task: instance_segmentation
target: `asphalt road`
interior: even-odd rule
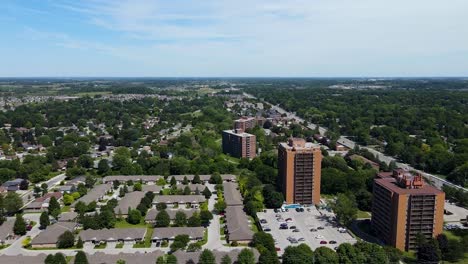
[[[50,190],[60,183],[60,182],[64,180],[66,176],[64,173],[62,173],[44,182],[48,185],[48,189]],[[28,190],[28,191],[24,193],[21,197],[23,201],[24,206],[25,206],[31,202],[34,198],[33,194],[33,190]]]
[[[432,183],[436,188],[441,189],[445,185],[465,191],[468,191],[468,189],[462,187],[454,184],[434,175],[421,171],[412,167],[407,164],[403,163],[397,161],[394,157],[388,156],[374,149],[367,147],[361,146],[349,139],[345,137],[341,136],[337,142],[349,148],[353,149],[357,145],[361,148],[369,150],[373,154],[380,160],[388,164],[392,161],[395,161],[397,166],[404,169],[419,172],[424,177]],[[296,119],[299,122],[304,122],[305,120],[294,113],[289,112],[282,108],[277,105],[273,105],[265,101],[262,102],[272,105],[272,109],[274,109],[282,114],[286,114],[287,117]],[[327,129],[319,126],[319,131],[322,136],[326,133]],[[311,129],[315,129],[317,124],[311,124],[309,123],[307,127]],[[256,99],[254,96],[246,93],[243,93],[245,97]]]

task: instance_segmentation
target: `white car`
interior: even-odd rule
[[[318,235],[314,237],[317,239],[322,239],[325,237],[322,235]]]

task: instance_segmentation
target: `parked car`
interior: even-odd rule
[[[291,226],[290,229],[296,229],[296,226]]]
[[[337,242],[333,240],[329,241],[329,244],[337,244]]]
[[[295,229],[291,232],[300,232],[300,230],[299,229]]]
[[[33,226],[32,225],[28,225],[26,228],[27,231],[31,231],[31,230]]]
[[[303,242],[301,241],[305,241],[305,238],[299,238],[298,241]]]
[[[293,244],[294,244],[298,243],[297,239],[292,239],[289,241]]]
[[[318,230],[315,228],[311,228],[310,231],[312,232],[316,232]]]
[[[282,230],[287,229],[289,228],[286,226],[280,226],[279,229],[284,229]]]
[[[267,223],[267,220],[266,219],[262,219],[261,218],[260,223],[265,224]]]
[[[286,222],[291,221],[292,222],[293,221],[292,218],[288,218],[285,220]]]
[[[282,250],[278,247],[275,247],[276,252],[277,251],[281,251]]]
[[[317,239],[322,239],[325,237],[321,235],[318,235],[314,237]]]
[[[320,240],[320,244],[328,244],[327,241],[322,240],[321,242]]]
[[[324,227],[320,226],[316,228],[319,230],[324,230]]]
[[[263,229],[263,231],[268,232],[269,232],[272,230],[268,227],[267,227]]]
[[[281,214],[276,214],[275,217],[279,218],[280,216],[281,218]]]

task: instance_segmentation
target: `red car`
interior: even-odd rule
[[[275,247],[276,252],[277,251],[281,251],[282,250],[278,247]]]
[[[320,244],[328,244],[327,241],[322,240],[321,242],[320,240]]]
[[[31,231],[31,230],[33,226],[32,225],[28,225],[26,228],[27,231]]]

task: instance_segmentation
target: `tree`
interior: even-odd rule
[[[53,254],[49,254],[49,256],[48,254],[44,261],[45,264],[56,264],[55,260],[55,256]]]
[[[360,263],[364,262],[364,257],[359,250],[358,252],[354,246],[348,243],[344,243],[339,245],[337,251],[339,262],[340,263],[350,264],[355,263]]]
[[[365,263],[374,264],[385,264],[389,262],[386,253],[382,247],[376,244],[364,242],[357,242],[354,246],[358,252],[360,252],[364,258],[363,262]]]
[[[198,264],[216,264],[215,256],[214,255],[209,249],[204,249],[200,255],[199,259]]]
[[[27,180],[24,180],[20,182],[20,187],[19,185],[20,190],[27,190],[29,186],[29,184]]]
[[[314,255],[315,263],[318,264],[337,264],[339,263],[339,259],[337,253],[331,249],[327,247],[319,247],[315,250]]]
[[[164,256],[159,256],[156,261],[156,264],[166,264],[166,259],[165,261]]]
[[[212,174],[209,180],[209,183],[212,184],[222,184],[223,181],[221,175],[220,177],[219,173],[216,173]]]
[[[224,211],[226,208],[226,202],[225,204],[224,200],[220,199],[215,203],[214,207],[217,213],[219,213],[224,212]]]
[[[69,205],[71,205],[74,201],[74,200],[73,196],[68,194],[64,194],[63,197],[63,203],[68,206]]]
[[[83,248],[83,243],[84,245],[83,239],[82,241],[81,237],[79,237],[77,243],[76,244],[76,248]]]
[[[202,193],[205,197],[207,199],[209,199],[210,198],[212,194],[210,190],[209,191],[208,187],[205,187],[205,188]]]
[[[159,211],[155,219],[157,228],[158,227],[168,227],[170,223],[170,217],[166,210],[162,210],[160,211]]]
[[[197,174],[195,174],[193,179],[192,182],[194,184],[201,184],[201,180],[199,175]]]
[[[344,194],[338,194],[336,201],[332,204],[332,208],[335,213],[337,218],[340,223],[346,226],[348,226],[352,221],[356,219],[358,210],[357,209],[356,203],[354,197],[355,196],[350,197]]]
[[[18,212],[23,206],[23,201],[16,192],[8,192],[4,199],[4,206],[7,213],[12,214]]]
[[[200,212],[200,216],[201,224],[206,226],[209,225],[210,221],[211,219],[212,221],[213,217],[212,213],[207,210],[203,210]]]
[[[232,261],[230,257],[229,258],[229,254],[228,256],[227,254],[223,256],[221,260],[221,264],[232,264]]]
[[[46,227],[50,225],[50,221],[48,213],[44,211],[44,212],[41,213],[40,218],[40,229],[45,229]]]
[[[417,257],[418,261],[423,262],[431,262],[436,263],[440,261],[441,259],[441,253],[436,240],[435,239],[431,239],[427,241],[425,241],[418,246],[417,251]]]
[[[280,264],[280,262],[276,253],[276,251],[266,251],[262,253],[261,253],[259,257],[259,264]]]
[[[285,264],[299,264],[297,263],[304,264],[312,264],[312,255],[306,251],[305,251],[300,248],[293,246],[290,246],[286,247],[282,256],[282,263]]]
[[[17,214],[13,229],[14,234],[22,236],[26,234],[26,224],[22,216],[23,215]]]
[[[75,210],[79,215],[83,215],[87,210],[87,206],[84,202],[80,201],[78,201],[75,205]]]
[[[139,224],[141,220],[142,216],[140,211],[135,209],[129,209],[128,213],[127,222],[131,224]]]
[[[273,186],[271,185],[265,185],[262,192],[264,198],[265,206],[268,208],[280,208],[282,205],[284,201],[283,194],[279,192],[276,192]]]
[[[177,264],[177,260],[176,256],[171,254],[172,255],[167,255],[166,262],[168,264]]]
[[[67,262],[65,256],[61,253],[56,253],[54,256],[54,262],[52,263],[57,264],[67,264]]]
[[[203,246],[199,243],[195,242],[190,244],[189,244],[187,248],[187,252],[191,252],[200,251],[202,247]]]
[[[195,212],[188,220],[187,222],[187,226],[192,227],[197,227],[201,226],[201,221],[199,213]]]
[[[51,215],[55,218],[57,218],[61,211],[60,210],[60,205],[57,200],[55,196],[52,196],[50,199],[49,203],[48,212]]]
[[[67,230],[68,231],[66,231],[58,237],[57,243],[57,247],[60,248],[60,249],[73,247],[73,246],[75,242],[75,238],[72,232],[71,232]]]
[[[239,253],[237,257],[237,263],[242,264],[255,264],[255,259],[254,254],[251,249],[245,248],[239,252]]]
[[[190,238],[189,236],[184,234],[185,235],[178,235],[174,238],[174,242],[172,243],[170,247],[172,252],[174,252],[178,250],[179,249],[185,249],[190,240]]]
[[[181,211],[177,211],[175,215],[175,217],[174,222],[175,226],[182,227],[186,225],[187,225],[187,218],[185,213]]]
[[[76,255],[75,256],[74,264],[87,264],[89,263],[86,255],[83,251],[78,251]]]
[[[176,186],[177,182],[174,176],[172,178],[171,176],[170,182],[171,187],[172,186]]]
[[[183,191],[183,195],[190,195],[191,194],[191,190],[190,187],[186,186],[185,187]]]
[[[133,189],[135,191],[142,191],[142,184],[139,182],[138,182],[134,184]]]
[[[126,264],[126,261],[122,259],[118,259],[120,260],[117,260],[116,264]]]
[[[266,251],[271,251],[276,252],[275,249],[275,243],[273,238],[271,234],[264,232],[258,232],[254,234],[252,242],[252,246],[254,246],[261,253],[265,252]]]

